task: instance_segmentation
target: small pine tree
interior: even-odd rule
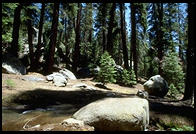
[[[110,56],[108,52],[103,52],[105,53],[101,56],[100,63],[100,72],[99,70],[98,75],[96,79],[96,80],[103,83],[104,86],[107,83],[112,82],[110,83],[115,83],[116,81],[115,77],[116,73],[115,67],[115,63],[111,56]]]
[[[121,80],[124,85],[130,85],[131,81],[131,79],[129,71],[128,71],[125,69],[123,69],[122,75],[122,79]]]
[[[184,89],[184,76],[185,76],[183,72],[182,66],[180,64],[179,59],[176,53],[172,52],[171,52],[165,57],[164,57],[162,65],[163,73],[163,77],[165,78],[169,85],[172,84],[174,85],[179,93],[182,93]]]
[[[135,70],[128,71],[125,69],[124,68],[121,76],[121,83],[127,86],[132,86],[138,83],[136,81],[136,77],[134,71]]]
[[[172,98],[176,98],[176,94],[178,94],[178,91],[172,82],[169,87],[169,92],[168,93]]]
[[[130,80],[131,87],[132,86],[137,84],[136,77],[134,70],[131,70],[130,73],[130,78],[131,82]]]

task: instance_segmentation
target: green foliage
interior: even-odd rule
[[[5,81],[7,85],[7,87],[12,89],[15,85],[15,83],[10,79],[8,79]]]
[[[130,78],[131,76],[130,81],[131,79],[130,84],[132,85],[136,85],[137,84],[136,77],[134,70],[131,70],[130,73]]]
[[[177,89],[172,82],[169,87],[168,96],[169,94],[172,98],[176,98],[176,94],[178,94],[179,93]]]
[[[194,131],[194,128],[193,127],[184,125],[184,126],[181,127],[175,126],[171,128],[171,131]]]
[[[116,77],[115,63],[113,59],[111,57],[108,52],[103,52],[105,53],[101,56],[100,63],[100,72],[99,70],[98,75],[96,79],[96,80],[103,83],[103,84],[116,82],[115,75]]]
[[[130,75],[129,71],[128,71],[125,69],[123,69],[122,76],[122,83],[126,85],[129,85],[131,82]]]
[[[128,71],[125,69],[123,69],[122,76],[122,81],[121,81],[124,85],[128,85],[132,86],[137,84],[136,79],[136,78],[134,70]]]
[[[13,21],[14,11],[17,6],[17,3],[2,3],[2,43],[10,43],[12,40],[12,29]]]
[[[176,86],[176,88],[179,93],[183,93],[184,89],[184,84],[185,74],[183,72],[182,66],[180,64],[179,59],[176,53],[172,52],[169,52],[167,56],[164,57],[162,64],[163,73],[164,77],[173,90],[174,90]],[[174,84],[172,85],[169,84]]]

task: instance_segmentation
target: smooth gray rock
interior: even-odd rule
[[[83,107],[75,113],[74,112],[73,118],[75,119],[84,121],[84,123],[95,127],[95,130],[99,130],[104,131],[104,130],[115,131],[124,131],[145,130],[149,123],[149,104],[147,100],[142,98],[106,98],[91,103]]]
[[[64,76],[64,75],[60,73],[54,72],[55,73],[46,76],[46,80],[51,81],[53,81],[54,85],[59,87],[63,87],[66,86],[68,78]]]
[[[94,127],[84,124],[84,122],[80,120],[77,120],[73,118],[70,118],[63,120],[61,124],[67,127],[71,126],[72,127],[79,129],[81,129],[87,131],[94,131]]]
[[[67,81],[64,77],[59,76],[55,76],[53,79],[54,85],[60,87],[64,87],[65,85],[66,87]]]
[[[2,65],[2,72],[5,73],[16,74],[25,75],[26,73],[26,68],[19,59],[15,57],[10,54],[7,54],[3,56]]]
[[[168,84],[166,80],[159,75],[154,75],[156,76],[152,76],[147,82],[145,82],[143,86],[144,86],[144,88],[149,94],[150,95],[161,97],[163,97],[167,94],[168,90]]]
[[[53,72],[53,74],[47,75],[46,78],[48,81],[52,81],[54,78],[55,77],[57,76],[62,77],[66,79],[68,77],[66,77],[62,74],[57,72]]]
[[[76,80],[77,79],[75,75],[70,71],[68,69],[65,69],[61,70],[58,72],[62,74],[69,79],[74,80]]]
[[[44,79],[39,77],[33,76],[26,76],[22,78],[22,80],[29,81],[37,82],[40,81],[44,81]]]

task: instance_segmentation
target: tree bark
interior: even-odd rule
[[[44,17],[45,5],[46,4],[42,3],[41,13],[40,18],[39,26],[38,41],[36,53],[36,57],[35,60],[38,64],[39,62],[39,61],[41,54],[41,50],[40,52],[41,46],[41,42],[43,27],[43,23]]]
[[[124,8],[124,4],[120,3],[120,10],[121,24],[121,30],[122,40],[123,52],[124,66],[127,70],[129,68],[128,61],[128,52],[126,42],[126,36],[125,21],[125,15]]]
[[[195,21],[194,10],[196,7],[195,8],[195,3],[189,3],[188,6],[188,23],[189,21],[188,30],[188,45],[186,54],[187,56],[187,68],[186,72],[185,89],[183,101],[184,100],[192,99],[192,102],[194,97],[195,84],[194,79],[195,81],[195,65],[194,63],[196,59],[195,58],[195,39],[194,35],[196,34],[195,31]]]
[[[52,67],[54,63],[54,56],[56,44],[57,36],[58,24],[59,8],[59,3],[54,3],[53,16],[52,24],[51,33],[49,47],[49,54],[46,62],[47,66],[46,68],[47,72],[51,72],[52,71]]]
[[[78,3],[78,10],[77,15],[76,26],[75,31],[76,35],[75,42],[75,48],[73,58],[73,63],[72,67],[73,65],[73,69],[76,73],[77,70],[78,65],[79,66],[80,50],[80,45],[81,39],[80,34],[81,30],[80,32],[80,27],[81,15],[82,7],[81,3]]]
[[[130,62],[132,62],[131,58],[132,59],[133,58],[134,70],[136,77],[136,81],[138,77],[137,73],[138,63],[137,49],[136,38],[136,15],[135,17],[136,13],[136,7],[133,2],[132,4],[131,2],[131,28],[132,26],[131,35],[131,50],[130,55],[131,53]]]
[[[103,16],[102,21],[102,34],[103,38],[102,41],[103,48],[103,52],[107,50],[107,42],[106,38],[107,40],[106,29],[106,9],[107,11],[106,6],[107,3],[103,3],[103,7],[101,12],[102,14],[102,18]]]
[[[89,5],[90,11],[89,16],[90,14],[89,18],[90,16],[90,23],[89,34],[88,41],[91,45],[92,43],[92,34],[93,20],[93,16],[92,3],[87,4]]]
[[[30,58],[30,68],[33,69],[35,65],[34,64],[34,57],[33,44],[32,40],[33,41],[32,35],[33,37],[33,33],[32,20],[31,22],[32,16],[32,10],[28,8],[27,11],[27,16],[30,18],[27,19],[27,23],[28,37],[29,50]],[[32,6],[30,4],[27,6]]]
[[[116,3],[113,3],[113,4],[110,11],[110,17],[108,30],[107,41],[107,50],[112,57],[113,45],[113,36],[112,32],[114,27],[114,20],[116,5]]]
[[[12,36],[11,49],[9,50],[11,54],[12,54],[17,57],[18,57],[19,47],[18,41],[19,37],[19,30],[21,21],[20,19],[20,15],[22,7],[22,5],[20,2],[19,4],[16,8],[14,12],[14,16],[13,27]]]
[[[159,73],[162,77],[163,72],[162,67],[163,51],[163,44],[164,46],[163,41],[163,31],[161,29],[163,26],[163,3],[159,3],[158,5],[157,3],[158,8],[158,12],[159,16],[158,14],[159,25],[157,33],[158,45],[157,43],[158,51],[159,65]]]

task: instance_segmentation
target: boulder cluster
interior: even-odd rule
[[[51,74],[46,76],[46,80],[49,81],[53,81],[54,85],[59,87],[63,87],[67,85],[68,79],[75,80],[77,79],[75,75],[70,71],[67,69],[63,69],[58,72],[54,72]]]

